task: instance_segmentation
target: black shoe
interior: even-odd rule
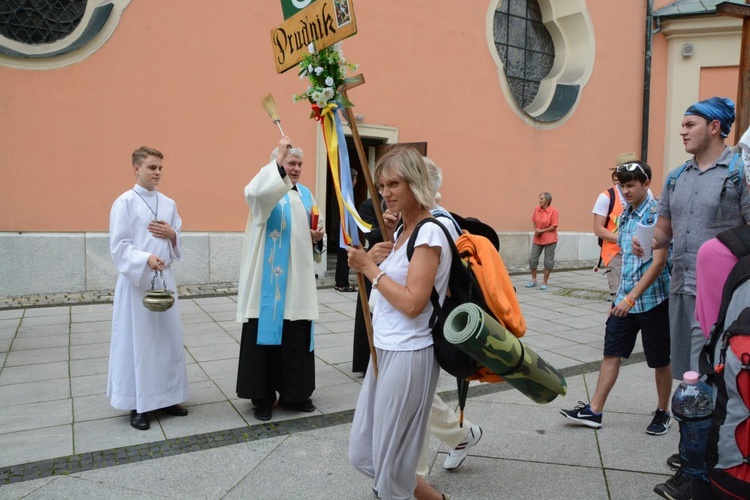
[[[666,462],[669,467],[675,470],[679,470],[681,467],[681,461],[679,453],[677,453],[672,455],[668,458]]]
[[[130,421],[130,425],[134,428],[140,430],[148,430],[150,427],[150,423],[148,413],[139,413],[135,410],[131,410]]]
[[[178,404],[176,404],[169,407],[162,409],[168,414],[174,416],[187,416],[189,412],[187,408],[185,408]]]
[[[595,414],[590,408],[590,405],[579,401],[579,405],[570,410],[559,409],[559,413],[565,417],[572,421],[592,428],[599,429],[602,427],[602,413]]]
[[[653,418],[652,421],[646,430],[646,433],[650,435],[662,435],[666,434],[670,425],[671,421],[671,417],[668,413],[661,409],[657,409],[653,414]]]
[[[254,407],[254,414],[255,418],[261,421],[269,421],[272,417],[272,408],[269,406]]]
[[[654,492],[660,496],[672,500],[691,500],[691,484],[687,477],[683,475],[681,470],[678,470],[675,475],[664,483],[659,484],[654,487]]]
[[[315,406],[309,398],[302,402],[287,402],[283,400],[279,399],[279,406],[290,408],[302,412],[312,412],[316,410]]]

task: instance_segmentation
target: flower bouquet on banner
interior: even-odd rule
[[[356,71],[357,65],[347,61],[344,56],[341,41],[321,50],[316,50],[315,41],[308,45],[308,53],[300,63],[300,79],[308,79],[309,85],[305,92],[292,96],[295,103],[306,101],[311,102],[312,112],[310,116],[321,124],[326,146],[330,169],[338,203],[341,226],[340,246],[344,248],[350,244],[360,245],[357,226],[365,232],[371,231],[371,226],[360,218],[354,204],[352,178],[348,150],[341,118],[342,109],[353,107],[343,89],[346,84],[356,82],[357,78],[346,78],[347,71]]]

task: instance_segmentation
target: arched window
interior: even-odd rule
[[[0,0],[0,64],[16,68],[42,69],[55,68],[71,64],[88,56],[100,47],[110,36],[119,21],[122,11],[131,0]]]
[[[572,113],[580,98],[582,88],[587,82],[593,68],[594,50],[593,28],[583,0],[492,0],[488,17],[488,34],[491,40],[491,52],[500,70],[500,81],[507,98],[516,113],[529,123],[540,128],[549,128],[564,123]],[[559,22],[558,17],[566,22]]]
[[[7,38],[21,43],[34,45],[55,42],[71,34],[80,23],[86,8],[86,0],[62,0],[42,2],[35,2],[15,0],[0,0],[0,34]]]
[[[539,84],[549,73],[553,65],[555,54],[553,41],[542,21],[541,10],[536,0],[512,0],[503,2],[495,12],[493,27],[495,45],[504,68],[507,81],[513,96],[523,109],[533,102],[538,92]]]

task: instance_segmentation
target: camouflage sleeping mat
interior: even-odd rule
[[[567,388],[565,379],[558,370],[545,361],[529,347],[525,345],[493,318],[473,303],[465,303],[455,308],[446,319],[443,331],[445,338],[477,361],[501,377],[512,386],[537,403],[549,403],[559,395],[565,395]]]

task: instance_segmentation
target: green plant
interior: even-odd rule
[[[344,107],[352,107],[352,103],[340,92],[341,86],[354,80],[345,76],[348,71],[356,71],[358,66],[347,61],[343,53],[341,42],[335,44],[319,51],[315,48],[315,41],[308,45],[309,55],[305,56],[299,65],[300,69],[299,73],[300,79],[308,78],[309,86],[305,92],[293,96],[294,103],[306,100],[322,108],[326,106],[329,102],[334,101]]]

